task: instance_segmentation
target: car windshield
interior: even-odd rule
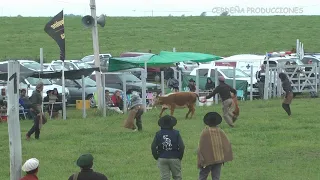
[[[82,57],[81,61],[86,62],[93,61],[94,60],[94,56],[87,56],[83,58]]]
[[[88,64],[83,62],[74,62],[75,65],[80,69],[87,69],[92,67]]]
[[[85,76],[84,81],[85,87],[96,87],[96,82],[90,78],[86,77]],[[82,79],[77,79],[79,80],[76,80],[78,84],[82,85]]]
[[[51,65],[52,69],[56,70],[57,71],[63,70],[62,69],[62,66],[60,65]],[[63,68],[66,72],[68,69],[67,68]]]
[[[250,77],[250,76],[241,70],[239,69],[235,69],[235,78],[245,78]],[[232,69],[220,69],[223,74],[225,74],[226,77],[230,78],[234,78],[234,70]]]
[[[40,70],[41,68],[41,64],[36,62],[21,62],[21,66],[22,65],[27,68],[36,70]]]
[[[119,76],[122,78],[124,75],[126,79],[126,82],[141,82],[141,80],[132,74],[121,74]]]
[[[296,62],[298,66],[299,65],[304,65],[301,61],[295,58],[291,58],[293,59],[284,59],[278,60],[278,62],[281,66],[286,65],[284,64],[288,61],[291,63]]]
[[[52,85],[52,82],[50,80],[46,79],[41,79],[41,80],[38,78],[28,77],[27,80],[32,86],[36,86],[39,81],[42,81],[44,85]]]

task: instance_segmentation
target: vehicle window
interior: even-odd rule
[[[313,64],[317,64],[318,61],[320,61],[315,58],[309,57],[305,57],[301,60],[303,64],[308,64],[309,60],[313,60],[312,61]]]
[[[85,69],[90,68],[92,67],[88,64],[83,62],[74,62],[74,65],[78,67],[80,69]]]
[[[208,74],[208,70],[210,69],[200,69],[198,70],[199,72],[199,76],[207,76]]]
[[[27,80],[32,86],[36,86],[37,84],[40,80],[39,78],[29,77],[28,76]],[[41,81],[42,81],[44,85],[52,85],[52,82],[50,80],[46,79],[41,79]]]
[[[120,77],[122,81],[122,77],[125,76],[126,80],[126,82],[141,82],[141,80],[132,74],[131,74],[125,73],[127,74],[119,74],[119,79]]]
[[[27,68],[36,70],[40,70],[41,68],[41,64],[36,62],[23,62],[20,64]]]
[[[118,75],[114,74],[107,74],[105,75],[106,83],[106,87],[108,83],[118,83],[122,82],[120,78],[119,79]]]
[[[78,87],[79,85],[75,82],[74,81],[69,79],[65,79],[65,83],[66,87]]]
[[[239,69],[235,69],[235,78],[245,78],[250,77],[250,76],[241,70]],[[221,69],[221,71],[224,75],[225,74],[226,77],[230,78],[234,78],[234,70],[232,69]]]
[[[73,65],[73,64],[69,62],[65,62],[64,65],[65,68],[69,70],[76,70],[77,69],[76,66]]]
[[[84,81],[85,87],[96,87],[96,82],[90,78],[86,77],[85,76]],[[78,81],[76,82],[82,85],[82,79],[75,80]]]
[[[84,62],[89,62],[94,60],[94,56],[87,56],[83,58],[80,60]]]
[[[216,70],[212,69],[210,75],[210,77],[215,77],[215,71]],[[218,76],[222,76],[222,75],[218,70]]]

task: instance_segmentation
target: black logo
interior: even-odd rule
[[[246,67],[248,70],[250,67],[249,63]]]

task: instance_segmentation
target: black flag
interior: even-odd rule
[[[63,10],[59,13],[48,22],[45,27],[44,30],[48,35],[54,39],[60,48],[60,60],[64,61],[65,59],[65,43],[64,24],[64,19]]]

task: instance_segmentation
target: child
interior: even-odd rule
[[[142,101],[139,95],[133,94],[131,97],[131,101],[129,109],[130,109],[129,112],[128,118],[125,120],[125,124],[124,127],[132,130],[135,131],[137,130],[135,125],[134,124],[134,119],[136,119],[136,123],[138,130],[138,131],[142,131],[142,123],[141,116],[143,115],[144,109],[143,111]]]
[[[161,128],[161,130],[157,132],[152,143],[151,148],[153,156],[158,162],[158,166],[160,170],[160,175],[162,180],[170,180],[170,171],[174,180],[182,180],[181,171],[181,161],[183,157],[185,147],[179,131],[172,128],[177,124],[177,119],[171,116],[167,115],[159,118],[158,124]]]
[[[199,178],[198,180],[206,180],[211,170],[212,180],[219,180],[220,178],[221,167],[224,162],[233,161],[233,155],[231,145],[228,139],[223,130],[217,126],[222,122],[222,117],[218,113],[214,112],[208,112],[204,117],[203,122],[208,126],[202,132],[200,139],[198,153],[198,168],[200,169]]]

